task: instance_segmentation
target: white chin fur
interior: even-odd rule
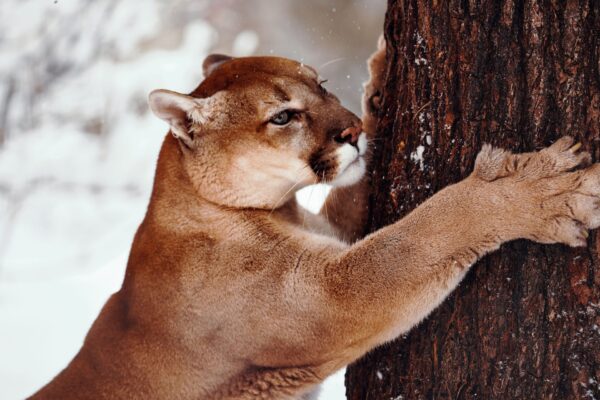
[[[348,186],[357,183],[364,175],[366,168],[365,162],[362,156],[367,152],[367,141],[365,133],[361,133],[357,142],[358,149],[354,146],[346,143],[336,151],[339,164],[339,173],[335,179],[329,183],[333,186]]]
[[[359,135],[357,145],[359,149],[359,154],[362,156],[366,154],[368,147],[368,142],[367,140],[366,135],[364,132]]]
[[[330,183],[332,186],[337,187],[349,186],[359,182],[364,175],[366,170],[365,160],[361,157],[355,162],[350,165],[345,169],[332,181]]]

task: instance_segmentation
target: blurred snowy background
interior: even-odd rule
[[[201,79],[201,62],[208,53],[218,52],[241,56],[255,54],[288,56],[316,67],[329,81],[327,85],[352,111],[360,112],[361,83],[368,77],[364,61],[373,50],[384,21],[385,0],[181,0],[175,1],[147,0],[143,2],[108,0],[1,0],[0,5],[0,398],[4,400],[20,399],[34,392],[64,367],[80,347],[85,334],[109,294],[119,289],[132,237],[146,210],[159,147],[168,127],[149,113],[145,98],[152,89],[163,88],[189,93]],[[328,381],[320,398],[330,400],[343,398],[343,373]],[[310,207],[317,208],[328,188],[308,188],[299,196]]]

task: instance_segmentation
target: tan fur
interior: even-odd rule
[[[485,146],[478,157],[475,170],[466,180],[442,190],[403,219],[360,240],[365,208],[363,182],[334,190],[320,216],[308,214],[297,205],[292,194],[301,186],[322,181],[334,181],[344,174],[337,151],[345,145],[333,140],[347,129],[359,129],[359,119],[341,106],[336,98],[319,88],[315,71],[290,60],[275,58],[216,59],[220,65],[204,65],[209,75],[189,97],[156,91],[150,99],[154,111],[170,122],[174,135],[168,135],[160,152],[154,189],[146,216],[135,237],[122,289],[111,297],[91,329],[82,348],[71,364],[33,399],[293,399],[306,395],[323,379],[376,346],[410,329],[436,307],[455,287],[475,261],[504,242],[519,238],[577,246],[585,243],[586,229],[599,226],[600,164],[572,171],[589,163],[589,154],[572,151],[572,139],[566,137],[541,152],[517,155]],[[292,124],[282,127],[266,122],[284,103],[304,110]],[[379,86],[384,58],[384,45],[372,60],[373,88]],[[310,162],[329,163],[321,175],[310,167]],[[375,123],[368,115],[364,127],[372,135]],[[366,98],[378,91],[367,90]]]
[[[381,106],[382,96],[382,91],[385,77],[386,55],[386,42],[382,34],[378,40],[377,51],[373,53],[367,62],[370,76],[370,80],[364,83],[364,93],[362,99],[362,109],[363,115],[362,120],[365,131],[373,134],[376,130],[378,112]]]

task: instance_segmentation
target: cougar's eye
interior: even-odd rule
[[[289,110],[285,110],[281,112],[272,117],[269,122],[274,124],[277,125],[286,125],[291,120],[293,116],[293,112]]]

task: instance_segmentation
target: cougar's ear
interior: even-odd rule
[[[201,124],[207,121],[206,99],[200,99],[168,90],[160,89],[152,91],[149,95],[148,100],[151,109],[155,115],[164,120],[170,125],[171,132],[175,137],[183,142],[186,146],[191,147],[193,139],[189,131],[190,123],[196,123]]]
[[[206,57],[202,65],[204,77],[206,78],[217,68],[222,64],[234,58],[232,57],[221,54],[211,54]]]

